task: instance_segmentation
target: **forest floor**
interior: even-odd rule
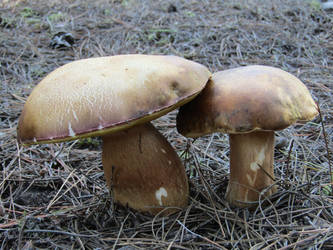
[[[192,0],[182,1],[160,0],[97,0],[93,1],[73,0],[46,1],[42,0],[2,1],[0,5],[0,219],[0,249],[244,249],[333,249],[333,201],[331,180],[333,133],[333,11],[321,9],[317,1],[277,0],[273,1],[253,0],[220,1],[216,0]],[[163,133],[184,161],[190,184],[190,196],[188,208],[168,217],[146,215],[113,204],[104,178],[101,159],[101,141],[97,138],[64,143],[39,145],[23,147],[16,141],[16,125],[25,101],[35,85],[50,72],[60,66],[77,59],[130,53],[176,55],[204,64],[213,72],[246,65],[257,64],[274,66],[290,72],[303,81],[320,107],[321,116],[305,124],[297,124],[276,133],[275,166],[277,193],[269,199],[268,205],[260,203],[256,209],[244,209],[230,207],[224,197],[229,177],[229,147],[228,136],[220,133],[204,136],[194,141],[181,136],[175,128],[175,111],[154,121],[154,125]],[[53,38],[60,32],[68,33],[67,40],[61,44]]]

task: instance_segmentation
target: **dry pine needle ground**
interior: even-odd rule
[[[332,152],[333,124],[333,12],[329,10],[323,11],[317,1],[278,0],[274,1],[253,0],[219,1],[215,0],[161,1],[107,0],[85,1],[80,0],[64,1],[6,1],[0,2],[0,163],[0,249],[204,249],[333,249],[333,200],[330,183],[330,160],[328,151]],[[157,216],[153,218],[113,205],[104,180],[100,157],[101,148],[99,139],[95,139],[52,145],[22,147],[16,143],[16,124],[25,100],[37,82],[49,72],[61,65],[76,59],[125,53],[160,54],[174,54],[199,62],[209,67],[212,72],[248,64],[264,64],[281,68],[299,77],[307,86],[318,103],[322,114],[322,121],[318,118],[304,125],[299,124],[277,133],[278,143],[275,152],[275,168],[279,189],[277,194],[264,204],[253,210],[230,208],[224,199],[228,176],[229,149],[227,135],[215,134],[191,141],[178,134],[175,129],[175,112],[154,122],[183,158],[190,181],[191,191],[190,203],[187,209],[167,218]],[[59,32],[70,32],[69,46],[61,47],[52,41],[52,37]]]

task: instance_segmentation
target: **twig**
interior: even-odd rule
[[[124,225],[130,214],[129,212],[121,224],[121,226],[118,233],[117,238],[114,244],[112,249],[114,250],[119,240],[120,235],[123,229]]]
[[[69,179],[73,174],[75,172],[75,168],[68,176],[61,186],[56,194],[53,198],[49,203],[46,209],[47,212],[53,204],[55,202],[63,195],[67,193],[69,189],[66,190],[62,195],[58,197],[58,196],[62,191],[63,187],[65,186]]]
[[[322,117],[321,110],[318,103],[316,103],[319,114],[320,119],[322,128],[324,140],[326,148],[327,155],[329,168],[329,173],[331,185],[331,195],[333,195],[333,174],[331,165],[330,156],[330,152],[329,150],[327,136],[324,124]]]
[[[314,234],[316,235],[313,235],[302,240],[300,240],[296,242],[282,248],[279,249],[282,250],[286,250],[292,248],[292,249],[296,249],[297,247],[301,247],[300,246],[305,244],[306,242],[316,238],[317,236],[318,238],[318,234]]]
[[[294,141],[294,139],[292,139],[290,144],[287,157],[286,168],[286,176],[290,176],[289,175],[290,159],[291,153],[293,147]]]
[[[205,240],[210,243],[218,247],[218,248],[227,250],[227,249],[215,242],[205,237],[200,235],[193,232],[189,229],[183,224],[178,220],[177,219],[177,223],[178,223],[187,231],[195,236]]]
[[[25,230],[25,233],[49,233],[62,234],[77,237],[85,237],[92,238],[101,236],[99,234],[95,234],[89,235],[73,233],[65,231],[53,230],[37,229],[33,229],[31,230]]]

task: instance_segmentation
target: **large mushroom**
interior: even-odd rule
[[[72,62],[58,68],[43,79],[33,90],[26,102],[19,121],[17,130],[19,142],[25,144],[48,143],[67,141],[92,136],[102,136],[103,142],[103,166],[106,180],[112,192],[114,201],[142,212],[157,213],[166,207],[172,207],[164,214],[176,211],[176,207],[182,208],[187,205],[188,193],[188,185],[184,167],[176,153],[167,141],[149,122],[163,115],[193,99],[204,87],[211,73],[202,65],[176,56],[130,55],[115,56],[85,59]]]
[[[273,163],[274,159],[274,131],[281,130],[298,121],[307,121],[312,119],[318,114],[317,107],[305,85],[296,77],[280,69],[268,66],[252,65],[218,72],[213,74],[203,91],[193,100],[180,108],[177,118],[177,129],[183,136],[195,138],[214,132],[228,133],[230,146],[230,178],[226,196],[231,204],[240,207],[247,207],[257,204],[261,192],[267,189],[263,196],[269,196],[275,192]]]

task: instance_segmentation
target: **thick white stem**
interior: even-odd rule
[[[274,155],[274,131],[261,131],[259,132],[255,132],[243,134],[232,134],[229,136],[230,144],[230,179],[226,196],[231,204],[240,207],[244,207],[255,206],[260,197],[260,192],[274,183],[274,171],[273,167]],[[274,186],[263,195],[268,196],[272,194],[276,191],[276,187]]]

